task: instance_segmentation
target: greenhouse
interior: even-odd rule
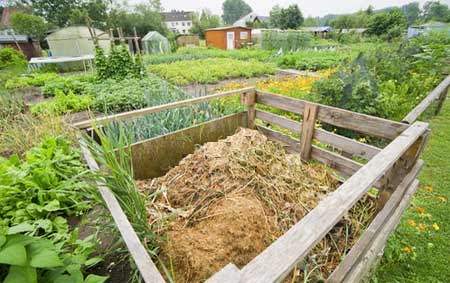
[[[168,39],[156,31],[152,31],[148,33],[142,38],[142,46],[144,54],[159,54],[168,53],[169,51],[169,43]]]

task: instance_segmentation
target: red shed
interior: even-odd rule
[[[210,46],[221,49],[225,49],[232,50],[232,49],[245,47],[249,43],[251,43],[251,28],[245,27],[235,26],[230,27],[224,27],[214,28],[206,30],[205,36],[206,42],[206,46]]]

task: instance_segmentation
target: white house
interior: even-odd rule
[[[192,25],[192,12],[184,11],[179,11],[173,10],[169,12],[163,12],[162,14],[164,18],[164,21],[168,28],[174,32],[176,32],[182,34],[189,34],[189,30],[191,29]]]
[[[233,26],[246,26],[247,23],[253,23],[257,22],[261,23],[268,22],[270,18],[271,17],[265,16],[261,16],[253,12],[250,12],[250,13],[244,16],[235,22],[234,21]]]

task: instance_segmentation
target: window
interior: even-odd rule
[[[175,22],[172,22],[172,26],[175,26]]]
[[[181,32],[186,33],[186,30],[182,29],[184,30]]]
[[[179,23],[180,22],[176,22],[177,27]]]
[[[191,22],[187,22],[187,26],[191,26]]]
[[[185,26],[185,22],[182,22],[182,26]]]
[[[245,39],[243,40],[248,39],[248,32],[240,32],[240,39]]]

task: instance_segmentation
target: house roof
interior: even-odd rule
[[[253,22],[257,20],[261,21],[259,22],[264,22],[269,20],[271,18],[267,16],[261,16],[253,12],[250,12],[250,13],[244,16],[235,22],[234,21],[233,26],[245,26],[247,22]]]
[[[307,27],[303,28],[303,30],[311,32],[330,32],[332,31],[332,27],[328,26],[323,26],[321,27]]]
[[[163,15],[164,19],[165,22],[184,21],[189,21],[191,20],[192,12],[188,11],[179,11],[173,10],[170,12],[164,12],[160,14]]]
[[[216,30],[228,30],[232,29],[239,28],[250,30],[252,30],[251,28],[244,26],[230,26],[226,27],[220,27],[207,29],[207,31]]]
[[[21,43],[25,43],[29,41],[29,37],[26,35],[15,34],[9,30],[5,30],[7,31],[0,31],[0,43],[14,43],[16,42]]]

